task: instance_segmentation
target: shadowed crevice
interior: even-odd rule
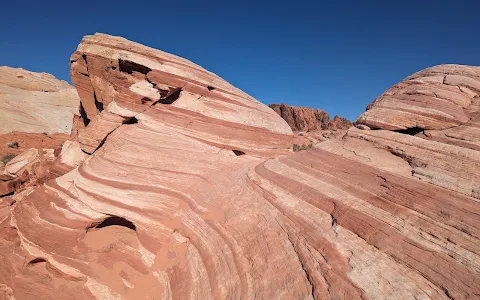
[[[95,93],[93,93],[95,105],[98,111],[101,112],[104,110],[103,102],[98,101],[95,91],[93,92]]]
[[[180,96],[182,90],[181,88],[177,88],[172,91],[164,98],[162,98],[155,102],[154,104],[160,103],[163,104],[171,104],[175,102]]]
[[[232,150],[233,153],[237,156],[245,155],[245,152],[238,150]]]
[[[120,72],[128,73],[129,74],[133,74],[133,72],[137,72],[145,75],[151,71],[152,71],[152,69],[134,62],[126,60],[121,60],[121,58],[118,62],[119,64],[119,68]]]
[[[136,231],[136,226],[130,221],[124,218],[116,216],[111,216],[99,223],[94,223],[87,227],[86,231],[88,232],[89,230],[98,229],[104,228],[110,226],[119,226],[128,228],[134,231]]]
[[[123,122],[123,124],[128,124],[126,125],[131,124],[136,124],[138,123],[138,119],[135,117],[133,117]]]
[[[36,258],[30,261],[27,265],[30,266],[38,263],[47,262],[46,259],[39,257],[37,258]]]
[[[80,102],[79,111],[81,117],[85,126],[88,126],[89,122],[90,124],[90,119],[89,119],[83,106],[82,102]]]
[[[422,132],[426,129],[419,127],[413,127],[409,128],[401,130],[391,130],[395,132],[396,132],[413,136],[417,135],[417,134]]]

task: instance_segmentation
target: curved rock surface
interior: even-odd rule
[[[360,130],[352,127],[343,138],[319,144],[319,148],[371,165],[383,170],[406,176],[414,176],[424,181],[480,199],[480,152],[472,149],[457,146],[390,131],[382,130]]]
[[[352,123],[346,119],[336,115],[332,120],[327,113],[320,109],[316,109],[293,106],[285,104],[270,104],[269,107],[271,108],[286,121],[293,131],[300,132],[306,132],[330,129],[339,129],[343,130],[351,127]]]
[[[140,121],[145,122],[153,122],[161,120],[166,132],[178,132],[217,147],[262,156],[278,155],[286,153],[291,148],[292,131],[273,111],[250,96],[231,85],[216,75],[207,71],[185,59],[120,38],[101,34],[86,36],[71,58],[71,78],[82,100],[82,115],[87,128],[78,137],[84,151],[91,153],[100,146],[106,136],[123,124]]]
[[[13,299],[473,299],[480,297],[480,202],[474,198],[455,192],[317,148],[288,155],[292,136],[289,127],[275,112],[229,85],[216,76],[185,60],[118,38],[98,34],[85,38],[73,58],[72,76],[82,98],[84,120],[90,120],[83,132],[90,132],[93,138],[80,140],[83,146],[94,153],[72,171],[35,189],[15,195],[15,204],[0,197],[0,298]],[[119,58],[134,68],[131,74],[117,64]],[[181,91],[172,103],[169,95]]]
[[[372,128],[391,130],[423,129],[440,130],[467,124],[479,109],[478,96],[480,89],[480,67],[476,67],[457,65],[438,65],[416,73],[390,88],[369,105],[364,113],[358,119],[355,123],[367,125]]]
[[[358,118],[355,123],[358,128],[366,125],[375,130],[365,130],[351,129],[341,142],[337,141],[321,144],[320,148],[355,159],[398,174],[417,177],[425,181],[480,199],[480,81],[480,67],[475,67],[456,65],[441,65],[425,69],[416,73],[389,89],[368,106],[367,111]],[[402,167],[397,163],[402,160]]]
[[[80,100],[75,89],[66,82],[56,79],[52,74],[31,72],[20,68],[17,69],[4,66],[0,66],[0,134],[9,133],[15,131],[29,133],[46,133],[50,134],[57,133],[70,134],[72,130],[74,115],[78,113],[78,109]]]

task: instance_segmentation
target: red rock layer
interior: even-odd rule
[[[135,116],[137,122],[128,122],[117,127],[94,153],[77,168],[31,192],[18,195],[13,206],[0,199],[0,293],[4,298],[27,299],[321,299],[472,299],[480,297],[480,227],[478,223],[480,203],[474,198],[408,177],[394,174],[373,166],[316,148],[290,155],[271,158],[279,154],[267,146],[277,143],[285,146],[290,135],[269,130],[269,123],[283,128],[286,124],[274,112],[259,104],[256,110],[238,108],[256,103],[245,97],[236,102],[228,122],[192,113],[197,102],[187,102],[192,108],[179,109],[174,105],[155,104]],[[118,57],[124,48],[137,50],[138,44],[102,35],[95,35],[96,44],[114,44],[99,52]],[[114,119],[115,112],[106,116],[85,104],[85,111],[92,124]],[[242,139],[244,147],[234,152],[225,146]],[[113,101],[135,108],[120,92]],[[253,119],[246,124],[233,126],[234,120],[245,120],[247,116]],[[196,124],[191,132],[185,118]],[[238,128],[251,132],[238,137]],[[124,84],[110,83],[119,90]],[[177,122],[184,122],[185,126],[173,126]],[[85,102],[92,101],[87,92]],[[188,79],[196,78],[193,70]]]
[[[65,166],[58,160],[62,147],[62,143],[75,137],[64,134],[53,134],[51,135],[19,132],[13,132],[6,134],[0,134],[0,159],[9,156],[15,156],[6,166],[0,161],[0,197],[22,190],[28,187],[40,185],[50,179],[55,178],[71,170],[71,167]],[[21,162],[17,162],[15,166],[8,166],[20,158]],[[8,146],[16,142],[17,147],[12,148]]]
[[[270,104],[269,107],[271,108],[286,121],[293,131],[302,132],[306,132],[329,129],[347,129],[351,127],[352,123],[346,119],[336,115],[332,120],[327,113],[319,109],[316,109],[292,106],[285,104]]]

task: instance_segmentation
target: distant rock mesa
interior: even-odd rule
[[[327,113],[319,109],[308,108],[292,106],[285,104],[270,104],[269,107],[271,108],[284,119],[294,132],[307,132],[319,130],[334,129],[347,129],[351,127],[352,123],[346,119],[336,115],[332,120]]]

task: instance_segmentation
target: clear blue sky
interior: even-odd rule
[[[353,120],[383,91],[403,78],[425,67],[445,63],[480,65],[480,1],[385,1],[259,1],[89,1],[23,1],[4,1],[1,6],[0,31],[0,64],[51,73],[61,79],[69,80],[69,58],[84,35],[100,32],[121,36],[189,59],[215,73],[265,103],[285,103],[323,109],[332,115],[339,114]]]

